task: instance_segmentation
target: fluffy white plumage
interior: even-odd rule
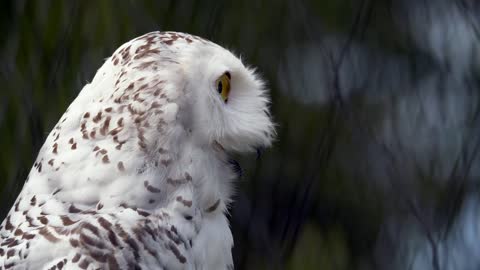
[[[7,269],[233,269],[231,251],[233,241],[225,213],[231,199],[232,183],[236,176],[233,168],[229,164],[228,151],[243,152],[270,145],[274,131],[268,110],[268,98],[262,81],[236,57],[220,46],[195,36],[173,32],[152,32],[124,44],[111,56],[97,72],[92,82],[84,87],[47,138],[21,192],[7,217],[0,226],[0,270]],[[230,93],[226,102],[218,92],[218,80],[225,74],[229,75]]]

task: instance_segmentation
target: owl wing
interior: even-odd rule
[[[49,215],[41,215],[32,218],[28,212],[21,217],[19,212],[12,212],[1,225],[0,258],[0,269],[133,269],[188,269],[193,268],[193,259],[191,254],[192,240],[196,235],[193,223],[186,223],[185,218],[167,209],[163,209],[155,214],[139,209],[125,207],[113,213],[107,214],[101,214],[91,210],[83,211],[73,214],[57,216]],[[12,224],[12,219],[24,219],[16,228]]]

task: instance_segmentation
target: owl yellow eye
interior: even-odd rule
[[[218,78],[216,82],[217,88],[218,93],[221,95],[222,100],[226,103],[228,102],[228,98],[230,90],[230,81],[231,77],[229,72],[225,72],[220,78]]]

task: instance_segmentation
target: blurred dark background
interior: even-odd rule
[[[241,55],[245,62],[257,67],[271,89],[273,115],[278,126],[278,140],[260,159],[250,156],[239,159],[244,171],[230,216],[235,245],[233,250],[236,269],[429,269],[480,269],[480,205],[478,184],[480,175],[479,68],[480,2],[469,0],[357,0],[147,1],[16,0],[0,2],[0,178],[0,221],[5,217],[19,191],[45,138],[69,104],[102,64],[122,43],[150,31],[167,30],[187,32],[207,38]]]

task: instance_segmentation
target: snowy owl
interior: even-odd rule
[[[84,87],[53,129],[40,151],[21,192],[0,228],[0,270],[9,269],[233,269],[231,250],[233,241],[226,215],[227,207],[232,199],[232,182],[237,176],[228,156],[229,152],[246,152],[271,145],[275,130],[268,110],[269,98],[262,80],[230,52],[216,44],[196,36],[175,32],[152,32],[132,40],[121,46],[99,69],[91,82]]]

